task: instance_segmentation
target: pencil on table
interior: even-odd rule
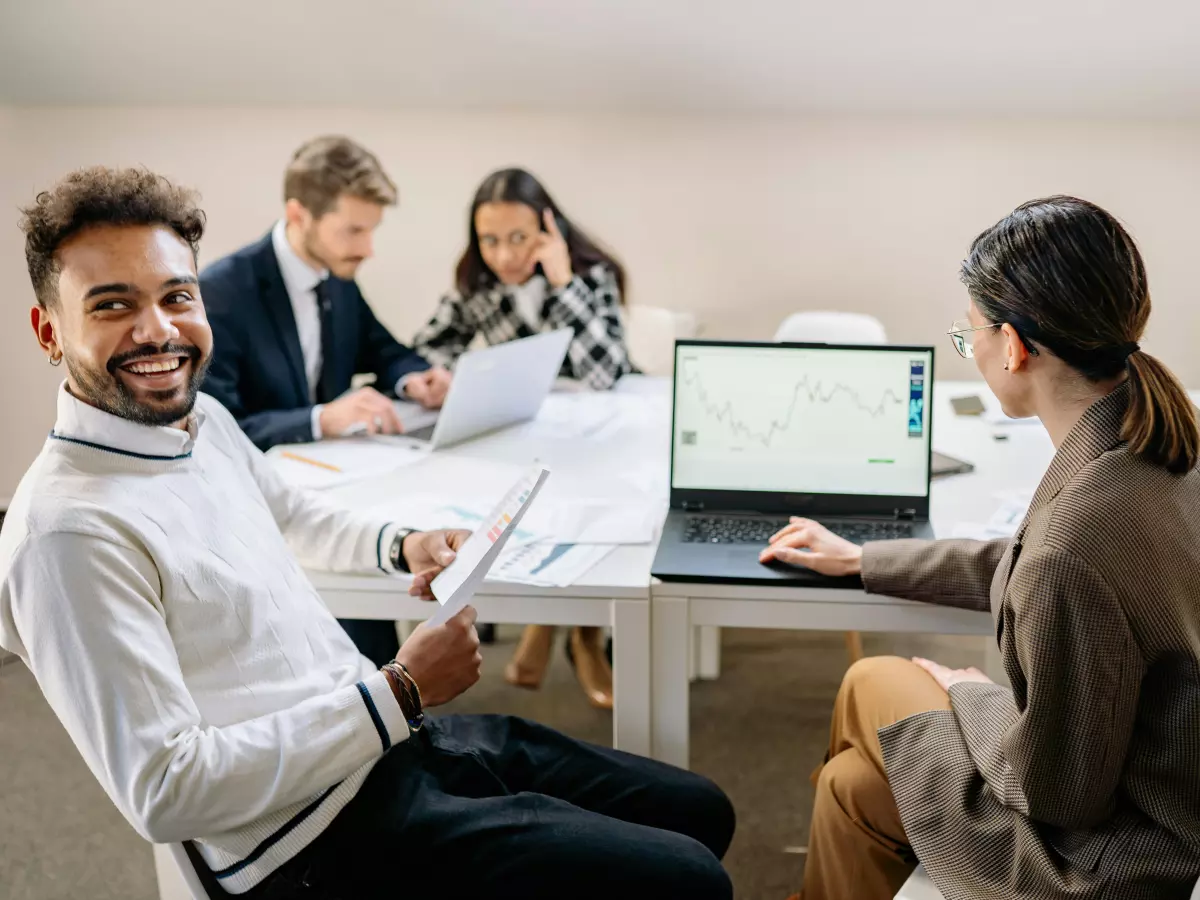
[[[282,456],[289,459],[305,463],[335,472],[341,473],[342,469],[334,465],[328,463],[313,459],[288,451],[281,451]]]

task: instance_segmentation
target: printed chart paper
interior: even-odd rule
[[[466,606],[485,578],[549,475],[549,469],[536,465],[513,485],[497,505],[457,552],[455,561],[432,581],[431,589],[440,606],[428,620],[428,624],[437,625],[446,621]]]

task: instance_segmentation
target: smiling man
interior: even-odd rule
[[[463,533],[418,533],[327,505],[320,496],[287,488],[219,402],[197,390],[214,345],[197,284],[195,258],[205,219],[191,194],[146,171],[94,169],[74,173],[25,210],[26,255],[37,301],[31,316],[39,345],[51,364],[67,363],[54,430],[21,484],[0,532],[0,645],[23,659],[95,776],[134,828],[154,842],[193,841],[209,895],[243,894],[258,898],[393,898],[395,894],[540,898],[608,896],[643,891],[655,896],[729,897],[731,887],[718,861],[733,833],[733,812],[722,792],[701,777],[606,748],[588,746],[530,722],[503,716],[447,716],[425,723],[423,710],[452,700],[477,681],[481,662],[472,608],[437,627],[420,627],[381,669],[358,653],[305,576],[300,562],[331,570],[414,571],[411,593],[428,595],[429,580],[452,558]]]

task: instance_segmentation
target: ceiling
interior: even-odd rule
[[[190,0],[0,0],[0,103],[23,105],[175,105],[323,106],[689,113],[796,112],[892,114],[1043,115],[1200,118],[1200,2],[1193,0],[559,0]]]

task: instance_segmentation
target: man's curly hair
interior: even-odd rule
[[[21,228],[26,238],[25,254],[32,284],[38,302],[44,309],[57,302],[58,249],[68,239],[88,227],[104,225],[128,226],[143,225],[162,225],[172,228],[196,252],[206,224],[204,212],[197,206],[198,196],[194,191],[174,185],[164,177],[140,168],[113,169],[97,166],[76,171],[63,178],[50,190],[39,194],[32,205],[22,210]]]

